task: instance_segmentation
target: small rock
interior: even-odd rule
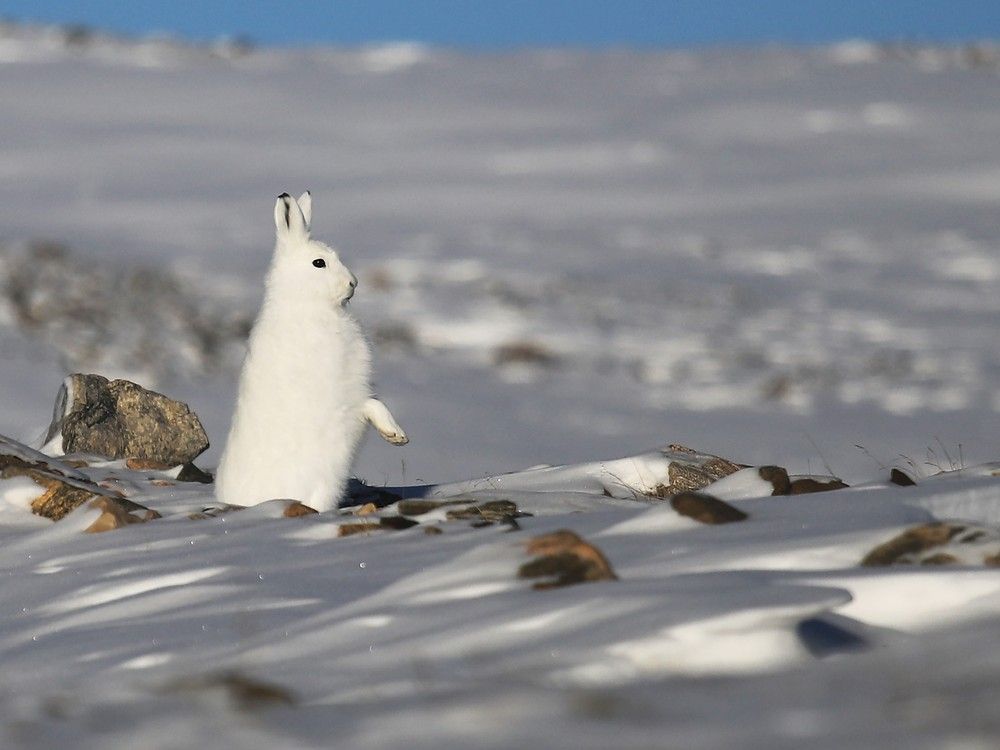
[[[282,515],[287,518],[294,518],[309,515],[318,514],[317,510],[298,501],[290,501],[282,513]]]
[[[221,673],[177,680],[163,688],[163,692],[173,694],[184,694],[196,696],[205,696],[211,693],[222,693],[230,702],[233,709],[251,713],[274,706],[295,706],[298,702],[297,696],[285,687],[246,676],[236,672]]]
[[[362,505],[371,502],[378,508],[382,508],[402,500],[400,495],[383,488],[369,486],[353,478],[348,483],[345,501],[341,505],[348,506]]]
[[[63,453],[82,452],[114,459],[128,458],[138,461],[150,461],[169,466],[186,464],[209,447],[209,441],[197,416],[184,404],[125,380],[110,381],[99,375],[73,374],[65,380],[57,397],[54,417],[46,438],[47,443],[61,436]]]
[[[361,533],[369,533],[377,531],[398,531],[407,529],[419,525],[418,522],[397,515],[380,518],[376,521],[370,521],[341,524],[338,528],[338,536],[349,536]]]
[[[498,366],[515,365],[532,365],[547,368],[556,367],[560,361],[558,356],[544,345],[531,341],[516,341],[499,346],[494,350],[493,357],[494,364]]]
[[[773,489],[772,496],[778,496],[789,495],[791,484],[787,470],[782,467],[769,465],[758,467],[758,473],[762,479],[770,483]]]
[[[217,505],[204,507],[202,511],[189,514],[188,517],[191,520],[205,520],[219,517],[228,513],[246,510],[246,506],[236,505],[221,504]]]
[[[423,515],[445,505],[454,505],[454,502],[446,502],[416,499],[418,500],[400,500],[396,508],[401,515],[410,516],[416,516]]]
[[[443,534],[443,530],[437,526],[426,526],[424,529],[424,534],[430,536],[435,535],[439,535]]]
[[[965,526],[938,522],[925,524],[908,530],[872,550],[860,563],[864,566],[887,566],[901,561],[904,557],[915,554],[934,547],[946,544],[966,527]]]
[[[899,486],[915,486],[916,484],[915,480],[898,468],[893,468],[890,473],[890,482]]]
[[[920,564],[923,565],[946,565],[959,563],[958,558],[950,554],[941,552],[921,559]]]
[[[511,519],[528,515],[519,511],[515,503],[508,500],[494,500],[479,504],[447,511],[446,515],[449,520],[468,520],[483,521],[488,523],[505,522]]]
[[[370,515],[377,512],[378,508],[376,507],[374,503],[369,502],[357,508],[352,513],[357,516],[361,516]]]
[[[518,578],[549,578],[550,580],[536,582],[533,586],[536,591],[583,583],[618,579],[608,561],[598,549],[570,530],[561,530],[532,538],[526,545],[526,551],[536,557],[520,566],[518,573]]]
[[[209,473],[204,471],[192,463],[188,462],[183,464],[176,478],[181,482],[190,482],[206,484],[210,484],[214,482],[214,477]]]
[[[391,530],[404,530],[419,525],[416,521],[398,515],[384,517],[379,520],[380,527]]]
[[[84,531],[90,533],[97,533],[121,528],[125,526],[156,519],[161,517],[158,512],[122,498],[99,497],[89,502],[89,508],[101,510],[101,515]]]
[[[823,658],[829,656],[868,650],[872,646],[862,633],[857,632],[856,627],[852,621],[828,613],[806,618],[795,625],[795,632],[802,644],[814,657]]]
[[[897,564],[938,565],[950,564],[983,565],[991,566],[1000,563],[1000,533],[996,529],[968,524],[948,522],[933,522],[910,528],[887,542],[878,546],[866,555],[860,563],[864,566],[885,566]]]
[[[847,488],[850,486],[838,479],[832,477],[828,479],[818,479],[811,477],[804,477],[795,479],[790,482],[789,495],[796,495],[830,491]]]
[[[190,482],[206,484],[213,483],[214,479],[212,475],[200,469],[192,463],[187,463],[182,465],[176,476],[177,482]],[[159,461],[146,459],[128,458],[126,462],[126,468],[135,471],[154,471],[161,472],[174,469],[176,465],[172,465]],[[165,486],[172,485],[173,482],[163,485],[161,480],[154,480],[153,484],[160,484]]]
[[[653,496],[660,498],[667,498],[682,492],[698,490],[745,467],[718,456],[701,453],[685,446],[677,444],[670,444],[661,452],[671,460],[668,466],[668,483],[657,486],[653,491]]]
[[[383,528],[379,523],[371,522],[360,522],[356,523],[348,523],[339,525],[337,533],[338,537],[345,537],[360,534],[365,534],[383,530]]]
[[[749,516],[744,512],[721,500],[706,494],[691,492],[683,492],[672,497],[670,501],[672,508],[679,514],[693,519],[704,524],[717,525],[746,520]]]
[[[803,476],[792,478],[786,469],[780,466],[771,465],[757,467],[757,472],[761,479],[770,484],[772,488],[771,496],[779,496],[798,495],[847,488],[847,484],[835,477]]]

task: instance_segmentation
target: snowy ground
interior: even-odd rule
[[[677,441],[750,464],[779,463],[797,472],[833,472],[853,483],[884,481],[892,464],[924,475],[998,459],[1000,362],[994,329],[1000,305],[1000,69],[995,51],[869,47],[650,54],[542,52],[473,56],[404,46],[352,51],[210,50],[0,27],[0,433],[30,440],[44,429],[60,379],[70,369],[127,375],[192,403],[215,443],[201,463],[211,469],[222,445],[244,335],[271,247],[271,203],[278,192],[314,191],[316,235],[334,242],[362,281],[353,307],[375,341],[379,390],[413,441],[403,450],[368,442],[357,470],[372,485],[466,480],[536,464],[611,459]],[[731,526],[699,527],[669,509],[587,493],[516,493],[523,532],[451,522],[440,537],[413,530],[336,539],[339,518],[274,519],[263,509],[193,523],[178,510],[212,504],[203,486],[138,497],[165,512],[163,521],[91,537],[68,519],[51,528],[18,510],[23,494],[5,491],[0,568],[8,573],[0,630],[6,668],[0,710],[11,744],[103,747],[200,745],[223,729],[230,747],[392,746],[995,747],[998,738],[1000,578],[983,568],[859,569],[863,554],[907,526],[936,518],[1000,524],[1000,489],[987,468],[905,489],[877,485],[819,496],[739,499],[751,519]],[[602,548],[621,580],[539,593],[515,577],[525,537],[567,526]],[[294,694],[294,705],[261,709],[224,699],[223,670],[273,682]],[[816,616],[841,618],[833,642],[854,631],[867,651],[817,660],[799,624]]]

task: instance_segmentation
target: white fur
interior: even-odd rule
[[[274,204],[277,239],[272,263],[266,279],[264,300],[249,339],[249,348],[240,378],[238,398],[226,446],[216,476],[216,496],[224,503],[250,506],[273,498],[294,498],[320,511],[336,507],[344,491],[366,421],[372,421],[388,441],[403,445],[408,439],[382,404],[370,397],[371,358],[369,348],[355,320],[344,309],[358,282],[329,246],[310,239],[311,198],[308,192],[297,201],[284,194]],[[324,259],[326,266],[319,269],[312,264],[315,259]]]

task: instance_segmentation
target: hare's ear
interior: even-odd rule
[[[307,190],[296,200],[302,212],[305,222],[306,230],[311,232],[312,205],[311,192]]]
[[[296,201],[288,193],[282,193],[276,200],[274,214],[277,238],[307,238],[308,232],[304,216]]]

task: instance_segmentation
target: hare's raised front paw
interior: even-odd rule
[[[369,398],[365,404],[363,413],[365,417],[386,441],[394,445],[404,445],[409,442],[405,433],[382,402],[374,398]]]
[[[401,446],[407,444],[409,441],[408,437],[401,431],[396,432],[380,431],[379,433],[383,439],[394,445]]]

